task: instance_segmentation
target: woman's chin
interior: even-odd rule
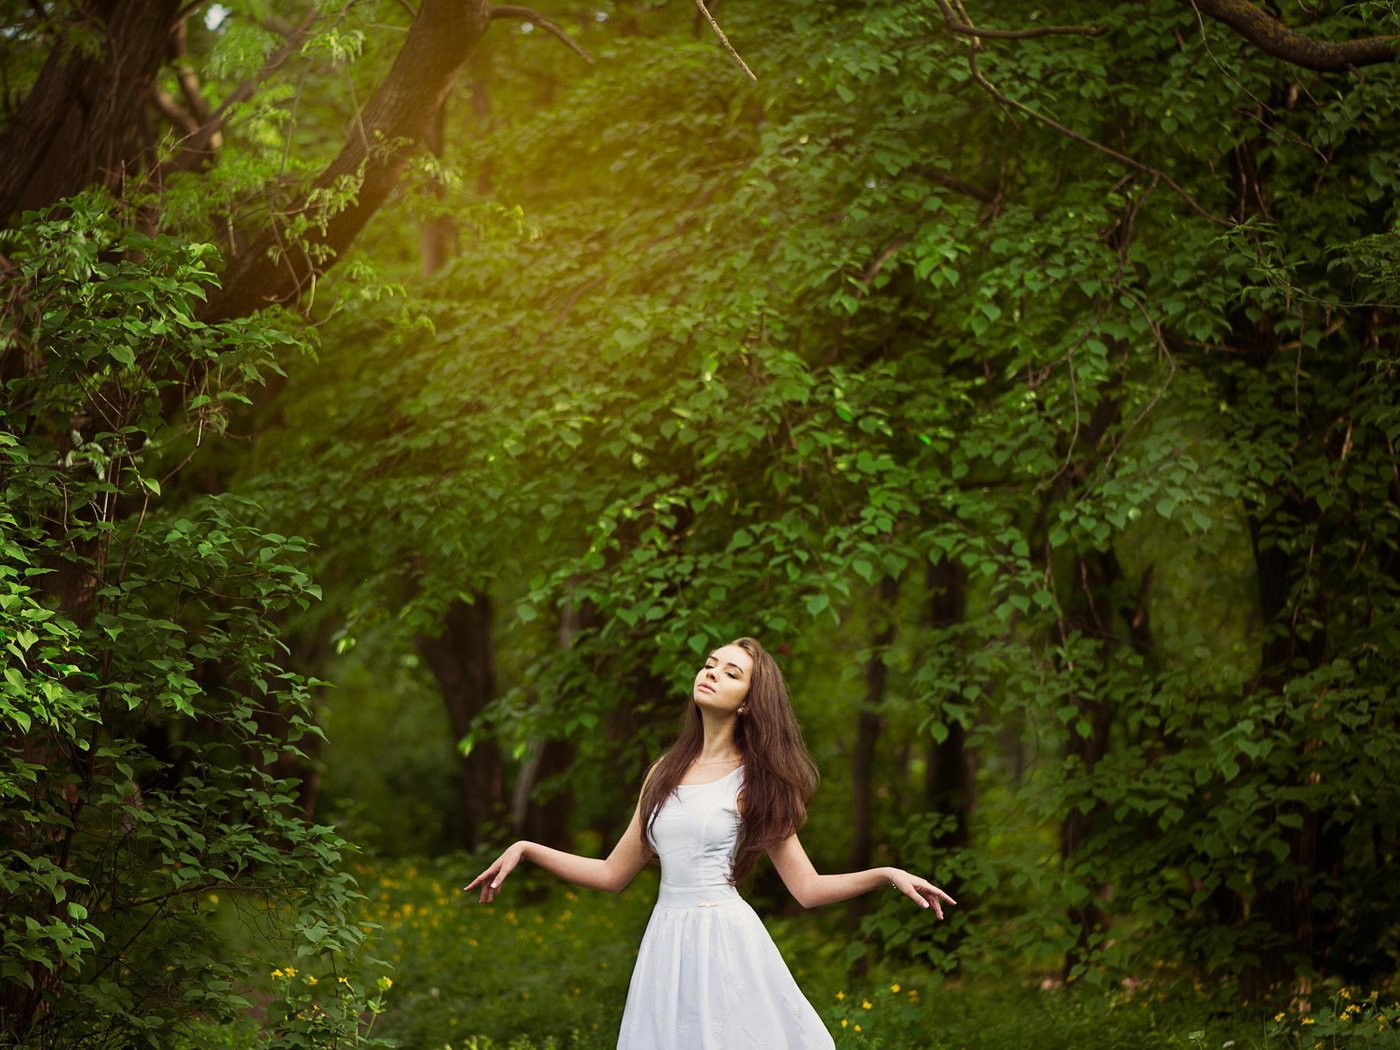
[[[713,695],[697,690],[693,695],[692,699],[700,708],[702,712],[714,715],[732,715],[734,710],[717,705]]]

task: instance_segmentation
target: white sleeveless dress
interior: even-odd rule
[[[725,877],[731,872],[741,826],[737,800],[743,778],[742,766],[719,780],[702,785],[683,785],[659,810],[648,837],[661,862],[662,876],[657,902],[643,937],[631,981],[617,1046],[619,1050],[816,1050],[835,1047],[833,1039],[797,985],[759,917]]]

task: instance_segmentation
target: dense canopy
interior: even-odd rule
[[[0,554],[0,1042],[26,1046],[198,1045],[197,1027],[248,1013],[247,966],[210,891],[266,905],[269,937],[312,960],[374,953],[348,856],[487,851],[514,837],[606,850],[629,817],[644,771],[673,737],[695,662],[716,644],[754,634],[779,656],[823,780],[803,840],[824,871],[894,862],[926,872],[970,904],[936,927],[889,898],[849,909],[844,964],[887,958],[970,978],[1032,973],[1113,985],[1155,963],[1236,987],[1245,1001],[1281,1000],[1329,980],[1382,988],[1400,966],[1400,425],[1399,14],[1386,2],[1263,5],[1252,0],[731,2],[554,1],[538,10],[466,0],[49,1],[5,6],[0,34]],[[254,1045],[339,1045],[268,1016]]]

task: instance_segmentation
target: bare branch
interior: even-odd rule
[[[1016,30],[980,28],[957,21],[945,5],[944,14],[948,29],[955,33],[979,38],[994,39],[1024,39],[1044,36],[1061,35],[1071,35],[1097,37],[1107,32],[1107,27],[1087,26],[1047,26]]]
[[[554,22],[531,8],[512,5],[494,6],[489,14],[492,20],[507,18],[522,20],[538,26],[557,38],[591,65],[594,61],[587,51],[569,36]]]
[[[757,80],[756,76],[739,55],[705,4],[704,0],[695,0],[697,6],[732,58],[741,68],[752,82]]]
[[[1271,14],[1247,0],[1179,0],[1185,5],[1226,25],[1264,53],[1295,65],[1323,72],[1346,72],[1362,66],[1400,60],[1400,36],[1379,36],[1343,42],[1319,41],[1291,29]]]

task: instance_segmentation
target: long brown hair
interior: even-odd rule
[[[752,870],[761,854],[800,829],[806,820],[806,806],[818,786],[819,776],[791,707],[784,678],[772,656],[753,638],[744,637],[729,643],[743,649],[754,661],[748,692],[734,730],[734,741],[744,761],[740,838],[729,882],[737,883]],[[663,805],[673,794],[692,761],[700,754],[705,739],[700,708],[692,699],[683,716],[679,738],[655,765],[641,797],[643,847],[649,857],[654,853],[646,834]]]

